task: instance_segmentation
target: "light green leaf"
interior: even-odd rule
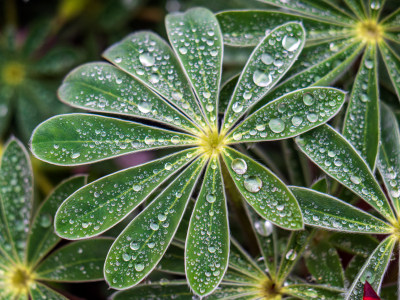
[[[151,272],[161,259],[172,239],[176,231],[184,212],[193,190],[205,163],[205,158],[203,157],[196,160],[184,171],[148,206],[129,224],[116,240],[112,246],[108,254],[105,265],[105,277],[110,286],[117,289],[123,289],[137,284],[146,276]]]
[[[187,115],[197,124],[204,128],[206,127],[206,120],[196,99],[186,76],[183,71],[179,62],[174,53],[167,43],[157,35],[151,32],[141,31],[128,36],[121,41],[108,48],[103,54],[104,57],[118,67],[149,87],[183,111]]]
[[[157,270],[168,273],[173,274],[175,274],[185,276],[185,263],[184,258],[185,260],[184,249],[182,247],[172,243],[168,248],[160,262],[157,267]]]
[[[266,168],[252,159],[231,148],[225,148],[222,154],[225,164],[234,182],[240,193],[249,204],[259,215],[280,227],[291,230],[297,230],[303,228],[302,214],[295,198],[285,184],[270,171]]]
[[[312,226],[325,228],[325,229],[351,232],[374,233],[391,233],[393,229],[391,225],[386,223],[375,217],[347,203],[327,194],[321,193],[307,188],[291,187],[291,190],[295,196],[302,210],[305,224]]]
[[[395,116],[391,108],[381,102],[381,142],[379,147],[378,164],[378,168],[383,180],[389,196],[396,211],[397,215],[400,215],[400,137],[399,126]]]
[[[276,279],[278,283],[283,283],[295,265],[301,257],[303,252],[311,237],[310,231],[306,229],[301,231],[295,231],[290,234],[290,237],[286,247],[285,251],[282,255],[279,268]]]
[[[400,29],[400,7],[393,12],[381,21],[381,24],[386,28],[390,30],[399,29]]]
[[[236,11],[224,11],[216,14],[222,30],[225,44],[235,46],[256,46],[262,38],[274,28],[284,23],[296,21],[302,23],[306,31],[306,39],[307,43],[328,39],[334,37],[347,36],[351,32],[348,28],[328,22],[282,12],[267,10],[238,10]]]
[[[290,68],[300,53],[305,43],[305,32],[303,27],[300,23],[291,22],[278,27],[272,30],[270,34],[263,39],[254,50],[243,69],[225,114],[222,129],[224,133],[235,124],[246,112],[251,107],[267,94],[270,90],[285,74]]]
[[[38,210],[33,220],[28,239],[27,250],[27,262],[34,265],[46,255],[61,239],[61,238],[54,233],[53,221],[58,208],[66,198],[86,183],[86,176],[75,176],[60,183],[43,203]]]
[[[230,132],[226,140],[231,143],[240,142],[251,142],[284,139],[293,137],[325,123],[335,115],[341,108],[345,100],[345,93],[339,90],[331,88],[315,87],[295,91],[285,95],[265,105],[247,118]]]
[[[390,78],[395,90],[398,97],[400,100],[400,79],[399,81],[400,75],[400,58],[389,45],[385,42],[380,42],[379,44],[379,48],[388,72]]]
[[[217,288],[225,273],[228,265],[229,249],[229,237],[228,216],[226,200],[220,162],[217,157],[212,157],[209,163],[205,173],[202,186],[193,211],[188,230],[185,249],[185,261],[186,277],[190,286],[194,293],[201,296],[205,296],[211,293]]]
[[[104,276],[103,273],[103,267],[108,250],[114,240],[107,238],[97,238],[95,239],[91,239],[73,242],[57,250],[48,256],[38,267],[35,272],[38,280],[54,281],[61,282],[72,282],[89,281],[102,280]]]
[[[219,88],[221,79],[222,65],[223,46],[221,30],[217,20],[213,13],[207,9],[203,8],[192,8],[183,13],[168,14],[165,21],[168,36],[172,46],[184,69],[192,85],[210,125],[213,130],[217,130],[218,122],[218,104]]]
[[[94,236],[102,233],[116,224],[123,219],[139,206],[143,201],[149,197],[154,190],[184,166],[196,157],[199,151],[195,148],[178,152],[160,159],[141,165],[130,168],[104,177],[89,184],[72,194],[59,208],[56,215],[55,226],[57,234],[64,238],[71,239],[80,239]]]
[[[352,89],[344,123],[343,131],[343,135],[355,148],[361,155],[368,164],[372,171],[374,170],[378,151],[379,141],[379,109],[378,70],[377,50],[375,44],[369,44],[366,49]]]
[[[33,191],[33,182],[31,164],[29,156],[22,143],[15,139],[11,139],[6,145],[1,159],[0,170],[0,244],[2,255],[9,256],[11,261],[23,262],[25,258],[26,241],[28,236],[31,214]]]
[[[159,128],[113,118],[96,115],[82,114],[67,114],[54,117],[40,124],[33,133],[31,138],[32,152],[39,158],[44,161],[59,165],[73,165],[84,164],[99,161],[129,153],[160,148],[190,145],[196,144],[196,138],[192,136]]]
[[[38,282],[35,282],[34,287],[31,287],[30,292],[30,296],[32,300],[41,300],[45,299],[58,300],[65,300],[69,299],[67,298],[48,287]]]
[[[294,296],[297,298],[305,300],[319,299],[342,300],[343,298],[344,290],[339,289],[326,286],[322,286],[305,284],[295,284],[284,287],[284,293]]]
[[[368,15],[368,14],[366,10],[364,0],[344,0],[347,5],[357,17],[358,19],[365,20]]]
[[[365,281],[368,281],[376,292],[379,294],[380,289],[383,277],[390,261],[393,249],[395,245],[396,241],[391,235],[384,240],[380,244],[371,255],[367,260],[356,277],[354,281],[346,295],[345,299],[348,300],[353,299],[355,300],[360,298],[363,294],[363,290]]]
[[[348,141],[344,139],[341,135],[328,125],[323,125],[296,138],[299,148],[315,163],[325,172],[330,176],[338,181],[365,200],[381,214],[390,221],[395,220],[393,212],[385,196],[366,163]]]
[[[185,116],[145,86],[139,81],[122,71],[111,65],[106,63],[90,63],[81,66],[70,72],[64,80],[58,91],[60,99],[66,103],[72,106],[91,111],[108,113],[129,116],[158,121],[193,133],[199,132],[196,126]]]
[[[345,252],[366,257],[370,255],[374,249],[378,246],[379,242],[376,238],[370,235],[360,234],[352,234],[346,233],[338,232],[330,235],[329,241],[333,246]]]

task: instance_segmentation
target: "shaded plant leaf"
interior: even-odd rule
[[[368,15],[368,14],[365,7],[364,1],[356,0],[344,0],[347,5],[355,15],[359,19],[365,19]]]
[[[397,95],[399,99],[400,97],[400,59],[399,57],[389,45],[385,42],[380,42],[379,45],[380,52],[383,58],[383,60],[386,66],[386,68]]]
[[[218,101],[219,110],[218,108],[219,113],[223,115],[226,111],[233,93],[238,81],[240,74],[234,76],[229,79],[223,84],[222,84],[219,97],[219,103]]]
[[[360,255],[366,257],[370,255],[374,249],[378,246],[379,242],[375,237],[369,235],[361,234],[353,234],[337,232],[330,236],[329,241],[332,245],[341,250],[351,254]]]
[[[226,299],[239,299],[243,300],[250,299],[256,299],[259,294],[259,289],[256,287],[247,286],[241,285],[230,284],[226,283],[222,283],[218,289],[212,294],[206,298],[207,300]]]
[[[355,279],[361,267],[362,266],[363,266],[367,259],[366,257],[359,255],[355,255],[349,262],[345,271],[345,276],[347,281],[349,282],[353,282]]]
[[[180,275],[185,276],[185,263],[184,259],[185,257],[184,252],[184,248],[181,247],[173,243],[168,247],[168,248],[163,256],[162,260],[160,262],[157,267],[157,270],[168,273]]]
[[[396,29],[400,29],[400,22],[399,24],[400,18],[400,8],[398,8],[385,18],[382,22],[383,25],[390,30]]]
[[[295,284],[284,288],[284,292],[297,298],[308,300],[319,298],[337,300],[343,299],[344,290],[339,289],[325,286],[312,285],[304,284]]]
[[[65,300],[69,299],[67,298],[50,288],[43,284],[39,283],[35,283],[35,287],[30,289],[29,293],[32,300],[40,300],[44,299],[59,300]]]

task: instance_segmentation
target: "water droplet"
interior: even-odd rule
[[[302,40],[295,38],[297,37],[291,37],[287,35],[283,37],[282,44],[282,45],[284,49],[291,52],[295,51],[299,48],[301,41]]]
[[[188,52],[187,48],[183,47],[180,47],[179,50],[180,53],[184,55],[187,54],[187,50]]]
[[[309,106],[313,104],[315,100],[313,95],[309,93],[305,93],[303,96],[303,101],[305,105]]]
[[[159,229],[159,225],[156,223],[151,223],[150,226],[151,229],[155,231],[157,231]]]
[[[302,121],[303,121],[302,117],[298,116],[294,116],[291,121],[292,121],[292,124],[297,127],[297,126],[301,125]]]
[[[203,92],[203,97],[207,99],[209,99],[211,97],[211,93],[207,91],[208,92]]]
[[[167,170],[167,171],[172,169],[172,164],[170,163],[166,163],[164,166],[165,170]]]
[[[73,153],[72,155],[71,153],[71,158],[74,159],[78,158],[79,156],[80,158],[80,153]]]
[[[237,158],[232,161],[231,166],[233,170],[235,173],[240,175],[246,173],[247,169],[247,164],[244,160],[240,158]]]
[[[159,74],[154,73],[150,75],[149,79],[150,83],[154,84],[158,83],[160,79],[158,75]]]
[[[285,256],[287,260],[295,261],[294,260],[296,259],[297,255],[297,253],[293,250],[295,249],[290,249],[286,254]]]
[[[374,65],[373,61],[369,60],[365,60],[364,64],[367,69],[372,69]]]
[[[243,105],[239,102],[235,102],[232,107],[232,110],[236,113],[240,113],[243,109]]]
[[[242,139],[242,134],[239,132],[235,132],[233,135],[233,139],[236,141],[238,141]]]
[[[206,198],[207,202],[212,203],[214,203],[216,199],[216,196],[215,195],[210,193],[211,194],[207,194]]]
[[[257,232],[259,234],[263,236],[269,236],[273,231],[273,225],[270,221],[264,220],[257,220],[254,224],[255,229]]]
[[[183,96],[182,93],[181,93],[177,91],[173,91],[171,95],[174,100],[178,101],[182,100]]]
[[[124,261],[128,261],[132,258],[131,257],[129,254],[125,253],[123,253],[122,257]]]
[[[268,124],[270,128],[273,132],[278,133],[282,132],[285,128],[285,124],[281,119],[277,118],[273,119],[271,119]]]
[[[141,185],[137,184],[135,185],[133,185],[132,189],[137,192],[141,190],[142,189]]]
[[[351,175],[350,180],[355,184],[359,184],[361,182],[361,178],[355,175]]]
[[[178,136],[174,136],[171,138],[171,142],[174,144],[178,144],[180,141],[180,137]]]
[[[158,216],[158,220],[162,222],[166,220],[167,218],[168,217],[164,214],[159,214]]]
[[[269,65],[273,63],[274,59],[270,54],[265,53],[261,55],[261,60],[264,64]]]
[[[262,71],[256,70],[253,75],[253,79],[254,83],[258,86],[263,87],[269,86],[272,81],[272,77],[271,74],[266,74]]]
[[[141,54],[140,53],[139,59],[140,63],[144,66],[146,67],[150,67],[154,65],[155,61],[155,58],[149,52],[145,52]]]
[[[314,123],[318,120],[318,115],[314,113],[311,113],[307,115],[307,118],[309,122]]]
[[[120,63],[122,62],[122,58],[120,57],[116,57],[115,59],[115,63],[119,64]]]
[[[252,96],[252,93],[248,91],[247,91],[243,93],[243,97],[245,100],[249,100]]]
[[[210,247],[209,245],[208,250],[210,253],[215,253],[216,249],[215,247],[211,246]]]
[[[138,107],[139,111],[146,114],[150,112],[152,107],[152,103],[145,101],[141,101],[138,105]]]
[[[247,191],[254,193],[258,192],[260,191],[262,187],[262,183],[261,179],[257,176],[250,176],[244,180],[244,187],[245,187]]]
[[[369,101],[369,99],[368,95],[363,93],[362,95],[361,93],[360,99],[363,103],[364,101],[364,103]]]
[[[140,272],[144,270],[144,265],[142,263],[139,263],[135,264],[135,270],[139,272]]]
[[[146,136],[145,139],[145,144],[150,145],[154,144],[155,140],[154,138],[150,136]]]
[[[48,228],[51,224],[52,223],[52,219],[51,215],[47,214],[43,214],[42,216],[41,214],[40,221],[40,226],[44,228]]]
[[[132,250],[136,250],[135,251],[139,249],[139,244],[136,242],[132,242],[130,243],[130,247]]]

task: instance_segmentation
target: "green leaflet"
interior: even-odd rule
[[[334,247],[346,252],[356,255],[359,255],[365,257],[369,256],[376,247],[378,246],[379,242],[376,238],[370,235],[360,234],[352,234],[346,233],[338,232],[330,235],[329,241]]]
[[[296,297],[297,298],[308,300],[317,299],[343,300],[343,295],[345,291],[340,289],[324,286],[313,285],[303,284],[295,284],[284,288],[285,293]]]
[[[153,299],[170,299],[185,300],[189,300],[193,299],[193,295],[188,286],[186,281],[173,281],[171,282],[162,282],[156,283],[144,284],[137,286],[125,291],[120,291],[114,294],[111,299],[114,300],[130,300]]]
[[[0,136],[3,136],[4,132],[7,130],[12,114],[13,109],[12,105],[12,101],[13,93],[9,88],[8,86],[4,86],[0,87],[0,93],[2,96],[0,100]]]
[[[391,225],[386,223],[375,217],[351,205],[332,196],[305,188],[291,187],[291,190],[295,196],[302,210],[304,219],[304,223],[311,226],[320,227],[332,230],[367,233],[391,233],[392,229]]]
[[[399,125],[391,108],[382,103],[381,104],[381,142],[379,147],[378,164],[378,168],[381,175],[390,198],[397,214],[400,215],[400,138]]]
[[[48,287],[47,286],[40,283],[35,283],[35,288],[31,288],[29,292],[30,296],[33,300],[41,300],[45,299],[58,300],[65,300],[69,299],[67,298]]]
[[[291,230],[297,230],[303,228],[302,214],[295,198],[286,185],[269,170],[252,159],[231,148],[225,148],[222,154],[225,164],[234,182],[240,193],[244,198],[260,216],[283,228]]]
[[[113,241],[112,239],[106,238],[98,238],[73,242],[59,249],[48,256],[38,267],[35,272],[38,280],[70,282],[103,280],[103,266],[107,252]]]
[[[386,0],[368,0],[368,6],[370,18],[374,19],[375,20],[379,19],[379,16],[382,11],[383,8]]]
[[[201,190],[196,202],[190,222],[187,235],[185,251],[185,261],[186,277],[191,288],[195,294],[202,296],[210,294],[217,288],[225,273],[228,265],[229,249],[229,237],[228,216],[226,200],[220,162],[217,157],[212,157],[209,163],[205,173]]]
[[[169,39],[173,48],[183,67],[184,72],[186,73],[192,85],[209,123],[212,129],[217,131],[218,121],[218,103],[219,89],[221,78],[223,49],[222,34],[217,20],[213,13],[207,9],[203,8],[192,8],[183,13],[168,14],[165,20],[166,27]]]
[[[347,5],[355,15],[358,19],[365,19],[368,15],[365,5],[364,0],[344,0]]]
[[[24,41],[22,52],[23,56],[27,57],[31,55],[36,51],[44,44],[50,33],[52,29],[52,23],[50,19],[43,19],[33,23],[30,27],[30,29],[27,35],[25,42]]]
[[[344,122],[343,135],[360,153],[371,169],[374,170],[378,151],[380,130],[379,113],[379,101],[378,78],[377,68],[378,70],[377,50],[375,45],[368,45],[360,65],[352,90]]]
[[[393,13],[388,16],[383,20],[382,21],[383,26],[388,29],[391,30],[400,29],[400,7],[393,12]]]
[[[219,101],[218,106],[219,104],[219,108],[218,110],[221,115],[225,114],[225,112],[228,106],[233,93],[239,78],[240,74],[239,74],[232,77],[222,84],[220,91],[219,97]]]
[[[267,94],[270,89],[282,78],[297,58],[303,48],[305,41],[305,32],[303,27],[300,23],[290,22],[276,28],[259,43],[250,56],[241,74],[225,114],[221,131],[225,132],[235,124],[246,112],[251,107]]]
[[[23,262],[26,256],[25,250],[26,242],[28,236],[31,213],[33,194],[33,182],[31,165],[28,154],[22,144],[15,139],[11,139],[6,145],[1,160],[0,171],[0,251],[2,256],[9,256],[9,261]]]
[[[302,23],[306,31],[306,42],[311,43],[320,40],[335,38],[348,35],[350,32],[348,28],[325,21],[315,20],[311,18],[295,15],[288,13],[270,10],[239,10],[235,11],[224,11],[216,14],[222,30],[225,44],[235,46],[256,46],[259,42],[272,29],[284,23],[296,21]]]
[[[365,281],[368,281],[377,293],[379,293],[384,274],[388,266],[396,240],[390,236],[383,240],[380,244],[370,256],[365,263],[357,275],[354,281],[346,295],[345,300],[355,300],[360,298],[363,293],[363,289]]]
[[[39,159],[58,165],[74,165],[94,162],[130,153],[151,149],[190,145],[195,145],[197,140],[195,137],[180,133],[140,124],[134,122],[96,115],[82,114],[75,114],[59,115],[49,119],[37,127],[31,137],[32,151]]]
[[[70,195],[86,183],[86,176],[77,176],[66,180],[59,184],[50,195],[43,203],[37,211],[32,223],[27,245],[27,262],[34,265],[46,255],[61,239],[61,238],[54,233],[53,221],[57,210],[63,201]]]
[[[166,251],[162,258],[160,262],[157,266],[157,270],[168,273],[173,274],[182,275],[180,276],[185,276],[185,260],[184,249],[180,246],[176,245],[173,241]]]
[[[347,266],[345,272],[345,277],[348,282],[353,282],[355,279],[360,269],[360,266],[364,265],[367,259],[368,258],[360,255],[355,255],[350,261]]]
[[[227,141],[232,143],[239,142],[253,142],[271,140],[284,139],[296,136],[320,125],[327,122],[330,119],[340,110],[345,100],[345,93],[339,90],[331,88],[326,88],[314,87],[295,91],[285,95],[267,104],[258,110],[233,129],[227,137]]]
[[[249,275],[242,272],[242,270],[238,270],[236,266],[234,266],[234,267],[230,265],[223,278],[223,280],[221,284],[228,283],[238,284],[243,285],[258,285],[260,281],[260,279],[258,278],[252,277]]]
[[[239,285],[226,283],[222,283],[219,289],[217,289],[214,293],[207,297],[207,300],[227,299],[238,299],[242,300],[253,299],[259,299],[259,289],[256,287],[247,286],[243,285]]]
[[[107,63],[88,63],[75,69],[67,75],[59,89],[58,93],[62,101],[72,106],[91,111],[130,116],[157,121],[197,134],[199,131],[196,126],[185,116],[133,77],[117,68]]]
[[[351,190],[362,198],[377,210],[381,214],[390,221],[394,221],[394,214],[382,190],[365,162],[349,142],[348,142],[337,132],[328,125],[323,125],[296,138],[296,142],[301,150],[315,163],[325,172]]]
[[[128,215],[146,199],[149,197],[154,190],[189,162],[195,158],[199,151],[195,148],[181,151],[157,160],[152,161],[142,165],[133,167],[101,178],[87,185],[69,196],[59,208],[55,220],[55,225],[56,231],[61,237],[69,239],[80,239],[94,236],[102,233],[113,226]]]
[[[128,225],[115,241],[108,254],[104,268],[105,270],[105,277],[110,286],[117,289],[123,289],[138,284],[147,274],[151,272],[161,259],[172,239],[177,229],[198,178],[205,163],[205,157],[197,159],[185,170],[148,206]]]
[[[400,59],[399,57],[389,45],[385,42],[380,42],[379,44],[379,48],[388,72],[390,78],[395,90],[398,97],[400,98],[400,80],[399,82],[400,74]]]
[[[197,124],[206,129],[206,122],[200,107],[193,93],[187,78],[178,60],[169,45],[157,35],[151,32],[141,31],[128,36],[120,42],[115,44],[106,50],[103,54],[105,58],[141,82],[155,91],[167,100],[174,104],[193,120]]]

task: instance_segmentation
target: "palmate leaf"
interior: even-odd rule
[[[113,226],[125,217],[141,204],[144,200],[148,198],[155,189],[197,156],[198,149],[187,149],[154,161],[111,174],[93,182],[72,194],[66,200],[60,207],[57,212],[55,223],[55,227],[57,232],[61,237],[69,239],[78,239],[90,237],[100,234]]]
[[[352,90],[349,103],[346,114],[343,131],[343,136],[356,148],[372,170],[374,170],[378,151],[380,126],[379,117],[379,98],[377,64],[377,50],[375,45],[368,45],[366,49],[357,74]]]
[[[219,87],[221,79],[223,47],[222,36],[220,28],[217,20],[213,13],[207,9],[201,8],[194,8],[182,13],[176,13],[167,15],[165,22],[168,35],[170,42],[186,73],[192,85],[210,125],[213,130],[217,130],[218,122],[218,99]]]
[[[345,100],[345,95],[342,91],[331,88],[306,88],[285,95],[267,104],[258,110],[233,129],[227,137],[227,142],[251,142],[273,140],[284,139],[296,136],[300,134],[327,122],[331,118],[340,110]]]
[[[65,300],[69,299],[67,298],[50,288],[43,284],[39,283],[35,283],[35,288],[31,288],[29,292],[31,299],[34,300],[50,299],[55,300]]]
[[[117,289],[123,289],[137,284],[151,271],[156,267],[171,241],[177,229],[198,178],[205,163],[205,157],[197,159],[185,170],[148,206],[128,225],[115,241],[108,254],[104,268],[105,270],[105,277],[110,286]]]
[[[120,42],[107,49],[103,55],[108,60],[144,84],[152,89],[182,110],[187,115],[197,124],[204,128],[206,127],[206,121],[201,109],[193,93],[187,78],[183,71],[179,62],[171,48],[160,37],[155,34],[150,32],[142,31],[128,36]]]
[[[341,183],[362,198],[378,211],[382,215],[390,221],[395,220],[393,212],[382,190],[365,162],[349,142],[346,140],[337,132],[328,125],[323,125],[296,138],[297,144],[302,151],[327,174]]]
[[[228,222],[227,207],[220,163],[217,157],[211,158],[205,173],[201,190],[196,202],[190,222],[187,235],[185,251],[185,260],[186,276],[191,289],[198,295],[204,296],[209,294],[216,289],[223,277],[228,266],[229,246],[229,234]]]
[[[249,204],[260,216],[285,229],[296,230],[303,228],[302,214],[295,198],[286,185],[269,170],[252,159],[231,148],[225,148],[222,154],[225,164],[234,182],[240,193]]]
[[[355,207],[332,196],[305,188],[291,187],[291,190],[295,196],[302,210],[304,218],[304,223],[311,226],[321,227],[327,229],[332,230],[352,232],[373,233],[391,233],[393,229],[391,225]]]
[[[91,111],[130,116],[157,121],[187,131],[194,133],[198,133],[199,131],[196,126],[185,116],[174,108],[163,99],[146,87],[140,82],[131,76],[109,64],[108,63],[88,63],[77,68],[67,75],[58,91],[61,100],[69,105]]]
[[[379,244],[379,245],[367,260],[357,275],[354,281],[346,295],[345,300],[355,299],[359,299],[362,295],[365,281],[368,281],[376,292],[379,294],[380,289],[384,274],[388,266],[396,240],[393,237],[389,236]]]
[[[379,48],[384,62],[390,78],[395,90],[398,97],[399,99],[400,97],[400,59],[399,57],[391,47],[384,41],[379,43]]]
[[[225,113],[221,128],[224,133],[235,124],[245,112],[262,98],[285,74],[299,55],[305,43],[305,31],[301,24],[293,22],[282,25],[276,28],[259,43],[252,53],[241,73],[228,107]]]
[[[149,126],[129,121],[96,115],[82,114],[74,114],[60,115],[49,119],[36,128],[32,135],[31,141],[32,147],[32,152],[39,158],[44,161],[60,165],[74,165],[95,162],[129,153],[152,149],[189,145],[196,145],[197,139],[193,136]]]
[[[343,299],[344,290],[336,288],[325,286],[312,285],[304,284],[295,284],[284,288],[284,292],[289,295],[293,296],[300,299],[309,300],[318,298],[319,299],[326,299],[339,300]]]

